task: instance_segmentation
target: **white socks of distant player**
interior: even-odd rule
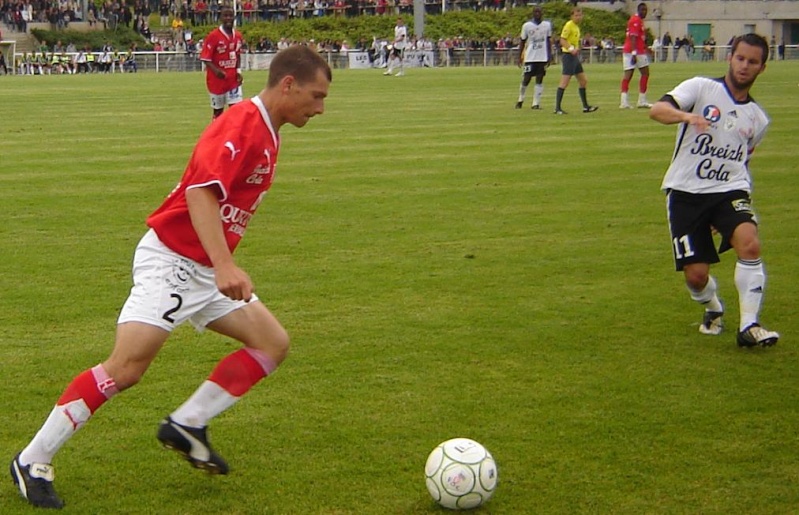
[[[234,405],[239,399],[214,382],[206,380],[201,385],[188,400],[170,415],[171,419],[181,425],[198,428],[206,426],[209,420]]]
[[[628,93],[626,92],[622,92],[621,95],[620,105],[625,106],[629,105],[628,97]]]
[[[534,89],[533,105],[540,105],[541,97],[542,99],[543,89],[543,84],[535,84]]]
[[[717,295],[717,284],[713,276],[709,276],[708,281],[704,289],[700,291],[694,290],[688,286],[688,290],[692,299],[704,305],[706,310],[719,312],[723,311],[723,307]]]
[[[527,86],[523,84],[521,85],[520,86],[519,93],[518,102],[523,102],[525,98]]]
[[[736,264],[734,275],[734,279],[739,296],[740,322],[740,330],[744,329],[753,323],[757,323],[762,302],[763,294],[765,286],[766,277],[761,259],[748,261],[739,259]]]

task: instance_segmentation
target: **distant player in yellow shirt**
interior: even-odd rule
[[[564,92],[569,83],[572,76],[576,76],[579,84],[579,91],[584,113],[590,113],[596,111],[599,107],[588,105],[586,91],[587,79],[580,61],[581,41],[581,32],[579,26],[584,14],[580,8],[573,8],[571,18],[564,26],[560,36],[560,43],[562,51],[562,76],[557,90],[555,114],[562,115],[568,114],[560,108]]]

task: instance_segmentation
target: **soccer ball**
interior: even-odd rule
[[[498,470],[492,455],[479,442],[466,438],[454,438],[439,444],[429,455],[425,466],[426,486],[433,499],[445,508],[456,510],[473,509],[488,501],[494,493],[498,479]]]

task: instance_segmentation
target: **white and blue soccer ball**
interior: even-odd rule
[[[445,508],[456,510],[466,510],[476,508],[489,500],[495,491],[498,480],[498,469],[490,452],[478,442],[467,438],[454,438],[441,443],[430,453],[425,466],[426,486],[433,499]]]

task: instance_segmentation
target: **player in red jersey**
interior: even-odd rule
[[[11,475],[22,496],[37,507],[62,508],[63,503],[53,488],[53,456],[105,402],[117,393],[138,383],[174,328],[188,319],[198,329],[206,328],[239,341],[244,346],[223,358],[189,399],[160,422],[157,437],[166,448],[177,451],[195,467],[216,474],[227,474],[229,465],[211,448],[205,431],[210,420],[234,404],[261,379],[272,373],[287,355],[290,339],[281,324],[256,296],[251,278],[235,262],[232,255],[250,220],[273,181],[280,143],[279,130],[286,123],[302,128],[314,115],[322,114],[332,75],[327,63],[315,50],[296,45],[278,53],[271,62],[268,83],[258,95],[231,108],[202,133],[180,182],[148,220],[149,229],[136,248],[133,267],[133,286],[119,317],[114,348],[107,360],[78,374],[62,393],[51,413],[33,439],[11,462]]]
[[[226,105],[231,106],[242,101],[243,97],[241,67],[241,52],[243,45],[242,35],[234,27],[234,13],[232,7],[224,6],[220,13],[221,25],[209,33],[203,42],[200,58],[206,68],[206,84],[210,95],[214,118],[221,115]]]
[[[648,86],[650,61],[646,41],[646,30],[643,22],[648,12],[648,6],[643,2],[638,4],[636,13],[631,16],[628,21],[625,40],[623,47],[623,77],[621,83],[621,94],[620,109],[632,109],[628,97],[629,86],[634,70],[638,69],[640,73],[639,84],[639,94],[637,108],[649,108],[653,105],[647,101],[646,94]]]

